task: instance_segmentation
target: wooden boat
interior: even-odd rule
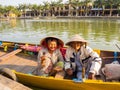
[[[32,90],[32,89],[27,87],[22,84],[8,78],[2,75],[0,75],[0,90],[23,90],[21,89],[28,90]]]
[[[1,44],[0,53],[0,68],[7,68],[12,69],[14,73],[15,73],[17,77],[19,82],[23,83],[23,84],[37,87],[45,89],[58,90],[118,90],[119,87],[120,89],[120,82],[105,82],[102,80],[101,79],[97,80],[86,80],[82,82],[74,82],[73,80],[63,79],[58,79],[53,77],[49,77],[37,76],[30,73],[33,72],[36,70],[37,64],[36,59],[37,61],[37,51],[32,51],[27,48],[27,49],[22,46],[30,47],[24,43],[7,42],[7,43],[13,43],[11,44],[5,44],[6,42],[3,42],[4,44]],[[101,57],[103,61],[103,63],[102,67],[106,64],[110,63],[114,60],[116,59],[119,60],[120,58],[120,52],[117,52],[117,57],[115,57],[115,51],[96,50],[95,50]],[[7,45],[8,45],[8,50],[6,51],[4,51],[4,47]],[[30,44],[29,45],[33,47],[36,45]],[[15,50],[15,46],[17,44],[18,46]],[[30,54],[31,51],[34,54]],[[64,50],[65,48],[61,49]],[[2,46],[3,45],[5,46]]]

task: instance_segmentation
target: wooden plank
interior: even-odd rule
[[[0,45],[0,48],[4,48],[5,47]]]
[[[0,50],[0,56],[2,56],[6,54],[5,52],[1,52]]]
[[[29,63],[19,72],[28,73],[32,73],[34,70],[35,72],[35,70],[37,67],[37,62],[35,61],[29,61]]]
[[[8,58],[22,51],[22,49],[18,49],[16,50],[15,50],[7,54],[0,57],[0,60],[3,60]]]
[[[37,62],[29,59],[23,58],[19,58],[19,61],[21,62],[15,63],[19,66],[14,68],[16,69],[14,70],[26,73],[30,72],[32,69],[32,68],[37,67]]]
[[[109,57],[111,56],[107,57],[102,57],[102,59],[113,59],[116,58],[113,56]],[[117,58],[115,59],[119,59],[120,57],[116,57]]]
[[[14,69],[14,70],[22,72],[27,73],[34,70],[35,67],[36,69],[37,65],[37,61],[36,63],[37,57],[35,56],[30,56],[22,54],[17,54],[19,55],[15,55],[8,59],[4,60],[0,62],[0,68],[7,68]]]
[[[0,76],[0,85],[1,83],[4,89],[0,89],[1,90],[33,90],[31,88],[24,86],[24,85],[12,80],[1,75]],[[4,88],[9,88],[7,89]]]
[[[0,90],[13,90],[11,89],[7,86],[1,83],[0,84]]]
[[[11,57],[8,59],[4,60],[0,62],[0,68],[9,68],[17,71],[26,73],[33,72],[37,66],[37,57],[36,56],[32,56],[21,54],[17,54],[19,55],[15,55]],[[0,52],[2,56],[5,55],[5,52]]]
[[[19,57],[15,55],[9,59],[4,60],[0,62],[0,68],[8,68],[16,70],[15,68],[17,68],[21,69],[20,65],[22,61],[20,61]]]

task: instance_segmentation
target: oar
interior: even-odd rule
[[[115,64],[119,64],[119,61],[117,60],[118,54],[118,52],[114,52],[114,59],[112,63]],[[120,47],[116,44],[115,44],[119,50],[120,50]]]
[[[115,44],[119,50],[120,50],[120,46],[119,48],[118,44]]]

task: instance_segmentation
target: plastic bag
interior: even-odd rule
[[[106,64],[104,68],[102,68],[102,71],[106,78],[106,80],[119,80],[120,78],[120,64]]]

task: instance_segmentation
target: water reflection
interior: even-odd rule
[[[116,43],[120,44],[120,35],[119,37],[120,29],[120,20],[115,20],[101,19],[103,20],[97,19],[81,19],[77,20],[65,19],[57,19],[49,20],[41,19],[39,20],[17,20],[15,24],[12,27],[12,24],[7,22],[2,23],[1,21],[0,24],[0,34],[1,40],[13,41],[20,42],[32,43],[39,44],[39,41],[43,38],[47,36],[56,36],[60,38],[65,42],[71,37],[71,35],[75,34],[79,34],[80,35],[88,41],[90,46],[94,48],[112,50],[118,50],[114,44]]]
[[[16,19],[10,19],[9,22],[11,26],[11,27],[15,27],[16,25]]]

